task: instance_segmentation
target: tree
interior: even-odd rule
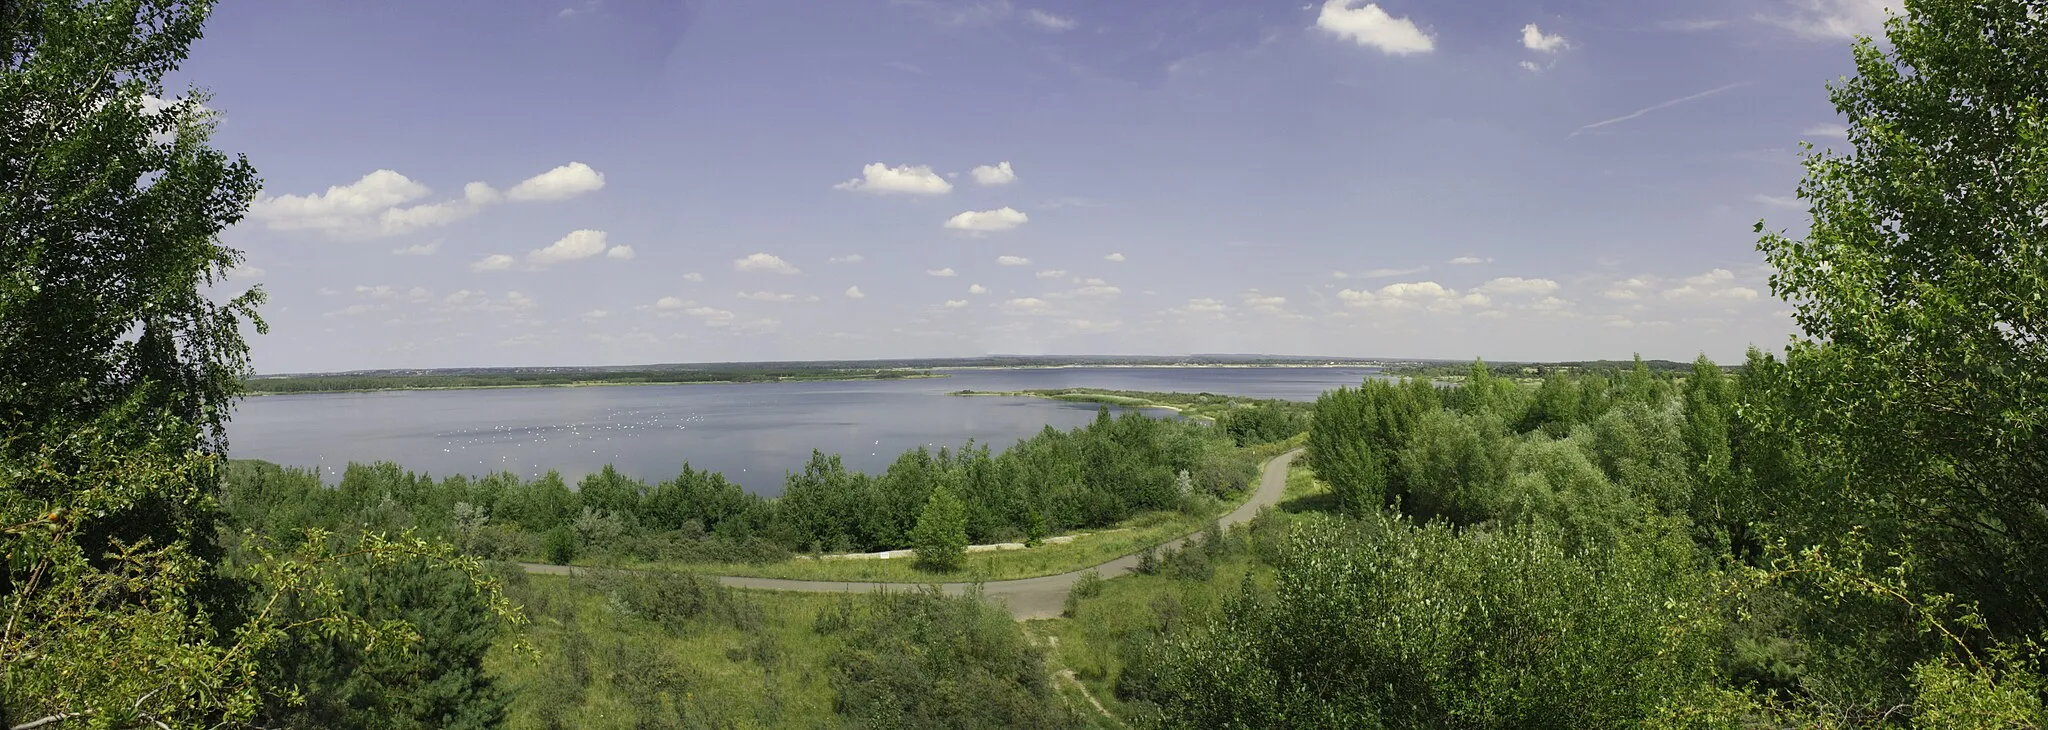
[[[916,555],[918,565],[924,569],[943,572],[956,570],[964,564],[967,543],[965,507],[948,487],[933,490],[910,536]]]
[[[1914,582],[1979,604],[1997,635],[2012,637],[2048,629],[2048,416],[2048,207],[2048,55],[2048,31],[2039,2],[2027,0],[1927,0],[1911,3],[1886,26],[1890,49],[1864,38],[1854,48],[1856,75],[1829,86],[1834,107],[1847,119],[1851,151],[1808,151],[1799,195],[1811,207],[1810,231],[1798,239],[1757,226],[1774,293],[1793,304],[1803,335],[1785,349],[1776,407],[1753,407],[1747,414],[1773,435],[1791,437],[1842,470],[1842,480],[1806,481],[1801,488],[1823,491],[1802,502],[1852,508],[1881,553],[1910,549],[1925,570]],[[1824,544],[1839,536],[1816,532],[1799,539]]]

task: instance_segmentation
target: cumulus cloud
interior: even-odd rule
[[[1545,53],[1554,53],[1570,47],[1567,41],[1560,35],[1545,35],[1534,22],[1524,26],[1521,32],[1521,40],[1524,47],[1529,50]]]
[[[859,254],[852,254],[850,255],[834,257],[828,259],[828,263],[835,264],[857,264],[864,261],[864,257]]]
[[[986,294],[989,290],[981,284],[973,284],[968,289],[968,293],[977,295]]]
[[[1520,62],[1520,67],[1533,73],[1541,73],[1544,69],[1543,67],[1531,61],[1525,61]]]
[[[522,181],[505,193],[506,198],[516,201],[544,201],[565,200],[602,189],[605,185],[604,176],[586,164],[573,161]]]
[[[689,316],[697,318],[709,326],[719,327],[728,325],[736,316],[732,311],[705,306],[686,308],[683,313]]]
[[[1316,21],[1316,27],[1342,38],[1351,40],[1362,46],[1372,47],[1390,55],[1403,55],[1431,52],[1434,47],[1433,38],[1421,30],[1409,18],[1394,18],[1375,4],[1369,3],[1357,8],[1350,7],[1355,0],[1325,0]]]
[[[946,300],[943,305],[947,308],[954,309],[963,308],[968,306],[969,302],[965,300]]]
[[[1009,162],[1003,161],[994,166],[985,165],[977,166],[971,170],[971,174],[977,183],[986,186],[1007,184],[1016,180],[1016,176]]]
[[[509,198],[518,201],[563,199],[603,187],[602,175],[582,163],[571,163],[522,182],[509,193],[501,193],[483,181],[465,184],[462,197],[438,202],[407,205],[432,193],[428,187],[388,168],[376,170],[351,184],[330,187],[323,193],[259,197],[251,206],[250,216],[273,230],[315,230],[354,236],[390,236],[455,223]]]
[[[693,272],[685,273],[682,278],[686,281],[694,283],[700,283],[704,281],[704,277],[701,273]]]
[[[1388,278],[1411,275],[1424,272],[1429,267],[1398,268],[1383,268],[1371,269],[1355,273],[1340,271],[1333,272],[1332,277],[1340,280],[1351,279],[1365,279]]]
[[[1031,264],[1030,259],[1023,257],[1007,255],[997,257],[997,263],[1002,266],[1022,266]]]
[[[1874,36],[1882,33],[1887,16],[1903,12],[1903,0],[1789,0],[1783,3],[1785,10],[1761,12],[1756,19],[1790,30],[1804,37],[1819,40],[1844,40],[1857,36]]]
[[[934,270],[927,270],[928,276],[941,277],[954,277],[958,273],[953,269],[948,267]]]
[[[674,296],[665,296],[657,300],[654,306],[656,310],[680,310],[692,305],[691,303]]]
[[[1057,15],[1038,9],[1028,9],[1024,15],[1026,20],[1037,27],[1052,32],[1062,32],[1073,29],[1078,24],[1074,19]]]
[[[1227,305],[1220,301],[1212,298],[1201,298],[1197,299],[1190,299],[1181,309],[1186,312],[1195,313],[1221,313],[1227,309]]]
[[[226,272],[226,276],[231,279],[240,279],[255,278],[263,276],[266,272],[264,269],[245,263],[234,266]]]
[[[943,177],[934,172],[931,167],[906,165],[893,167],[881,162],[866,164],[862,170],[862,177],[849,180],[835,185],[834,189],[882,194],[939,195],[950,192],[954,186]]]
[[[1539,278],[1501,277],[1490,280],[1476,288],[1479,291],[1491,294],[1548,294],[1554,292],[1559,288],[1559,284],[1552,280]]]
[[[1126,260],[1125,256],[1119,252],[1120,253],[1111,253],[1104,257],[1105,260],[1112,262],[1122,262]]]
[[[1041,313],[1049,309],[1050,305],[1044,300],[1032,297],[1010,299],[1000,306],[1005,312],[1013,314],[1030,314]]]
[[[1448,261],[1449,264],[1456,265],[1473,265],[1491,263],[1495,260],[1490,257],[1479,257],[1466,255],[1454,258]]]
[[[733,261],[733,269],[737,271],[755,273],[769,273],[783,275],[794,275],[802,273],[799,269],[776,256],[764,252],[753,254]]]
[[[968,211],[960,213],[950,219],[944,224],[945,228],[979,233],[1008,231],[1027,223],[1030,218],[1025,214],[1007,206],[999,209],[984,211]]]
[[[502,271],[510,268],[516,261],[512,256],[500,254],[493,254],[485,257],[471,264],[469,268],[473,271]]]
[[[623,245],[612,247],[605,252],[607,258],[623,260],[629,260],[635,257],[636,253],[632,247]]]
[[[1728,269],[1715,269],[1684,279],[1681,286],[1663,291],[1660,296],[1667,300],[1696,300],[1753,301],[1759,298],[1759,293],[1754,289],[1736,284],[1736,276]]]
[[[741,292],[737,294],[741,298],[757,301],[786,303],[795,301],[799,298],[795,294],[766,291],[757,291],[753,292]]]
[[[588,258],[605,253],[607,246],[607,234],[603,231],[587,229],[581,229],[572,232],[546,247],[529,252],[526,257],[528,263],[535,266],[544,266]]]
[[[853,299],[864,299],[866,296],[858,286],[849,286],[844,292],[845,297]]]
[[[1461,294],[1456,290],[1445,287],[1434,281],[1392,283],[1375,291],[1344,289],[1338,293],[1339,301],[1354,307],[1373,307],[1392,310],[1425,309],[1434,312],[1455,312],[1466,306],[1484,307],[1492,304],[1488,294],[1477,292]]]
[[[1063,278],[1068,276],[1068,272],[1061,270],[1042,270],[1036,273],[1036,278],[1049,279]]]
[[[440,246],[440,242],[436,241],[423,244],[418,244],[396,248],[390,252],[395,255],[406,256],[427,256],[436,253]]]
[[[316,229],[340,232],[356,228],[386,210],[428,195],[431,191],[426,186],[390,169],[378,169],[347,185],[330,186],[324,193],[259,197],[250,207],[250,217],[265,223],[272,230]]]

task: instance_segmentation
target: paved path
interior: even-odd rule
[[[1032,578],[986,582],[981,584],[985,596],[1003,600],[1017,620],[1052,618],[1061,615],[1070,587],[1089,571],[1096,571],[1104,578],[1118,577],[1135,571],[1139,554],[1133,553],[1093,567],[1066,573]],[[913,589],[929,584],[908,583],[818,581],[726,576],[716,578],[724,585],[737,588],[810,592],[861,592]],[[1258,488],[1244,504],[1219,519],[1224,528],[1252,519],[1262,507],[1276,505],[1285,489],[1289,465],[1302,451],[1298,449],[1277,456],[1265,463]],[[572,575],[578,571],[576,567],[525,563],[521,565],[529,573]],[[947,594],[965,593],[972,583],[938,583]],[[1191,534],[1162,544],[1161,549],[1178,546],[1195,535]]]

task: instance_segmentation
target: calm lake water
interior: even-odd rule
[[[957,446],[972,437],[999,450],[1050,425],[1063,429],[1083,425],[1094,416],[1096,406],[1028,398],[947,396],[948,392],[1085,387],[1143,391],[1204,392],[1306,401],[1340,385],[1355,385],[1376,372],[1365,368],[1065,368],[945,371],[951,377],[916,380],[578,387],[286,395],[245,398],[228,429],[232,457],[261,459],[292,466],[317,467],[331,483],[349,462],[394,461],[409,469],[440,475],[509,471],[533,477],[553,468],[571,482],[608,464],[649,482],[673,477],[686,460],[695,468],[721,472],[759,494],[779,494],[785,472],[801,468],[812,449],[841,454],[850,468],[877,473],[903,451],[920,445]]]

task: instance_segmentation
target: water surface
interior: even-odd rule
[[[391,461],[436,475],[508,471],[532,477],[554,468],[572,481],[609,463],[631,476],[653,481],[675,476],[683,463],[718,472],[756,492],[778,494],[785,472],[800,468],[813,449],[841,454],[850,468],[877,473],[904,450],[921,445],[957,446],[971,437],[1000,449],[1049,425],[1063,429],[1085,424],[1096,413],[1096,406],[1028,398],[947,396],[950,391],[1092,387],[1124,390],[1202,392],[1306,401],[1337,385],[1355,385],[1374,371],[1361,368],[1054,368],[944,371],[951,377],[913,380],[571,387],[285,395],[245,398],[229,428],[232,456],[320,469],[331,482],[348,462]]]

